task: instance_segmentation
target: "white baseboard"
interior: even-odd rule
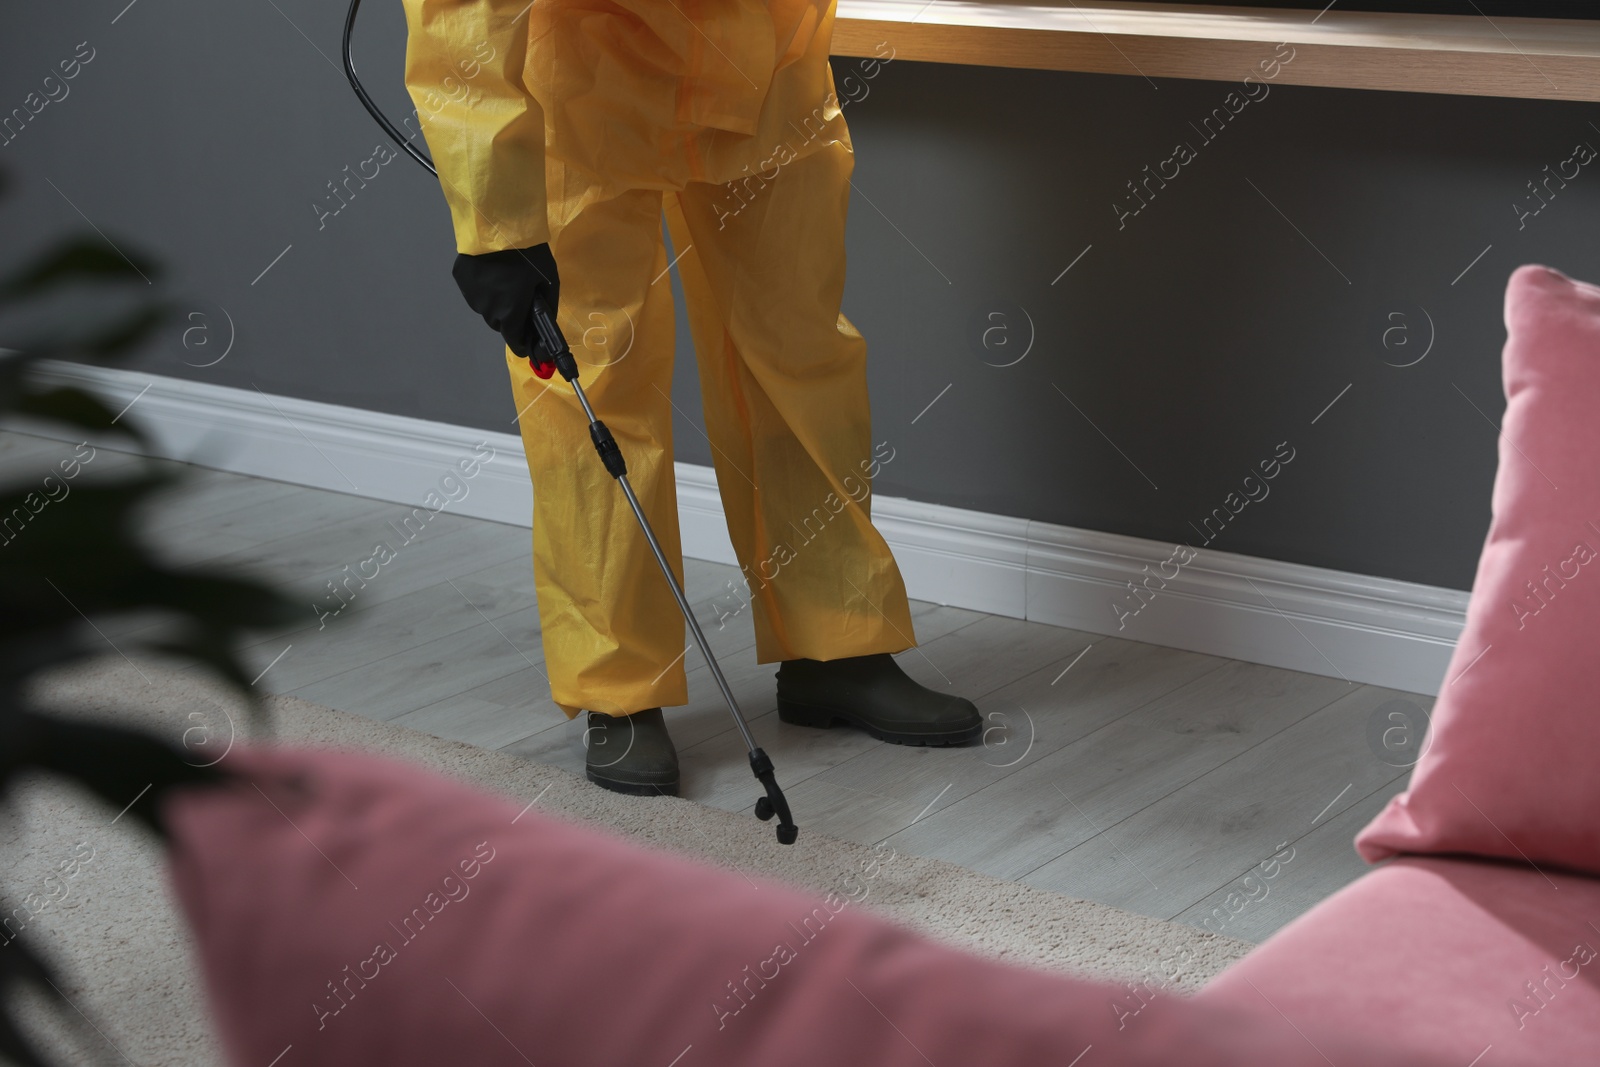
[[[1166,543],[875,495],[873,521],[893,549],[912,598],[1415,692],[1436,694],[1463,623],[1468,594],[1453,590],[1203,549],[1134,616],[1120,620],[1112,603],[1138,604],[1127,586],[1174,552]],[[42,370],[53,382],[91,387],[118,408],[133,401],[132,415],[152,436],[158,454],[208,467],[416,506],[454,462],[485,441],[495,452],[453,513],[528,526],[533,500],[518,436],[135,372],[56,362]],[[735,563],[711,467],[676,464],[682,543],[686,556]]]

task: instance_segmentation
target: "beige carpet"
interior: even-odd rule
[[[52,782],[30,779],[15,792],[0,839],[5,900],[28,920],[20,936],[50,951],[65,977],[60,990],[104,1037],[79,1024],[77,1061],[193,1066],[218,1064],[184,930],[167,897],[159,849],[147,833],[89,797]],[[1024,965],[1153,982],[1177,970],[1173,988],[1192,990],[1250,949],[1242,942],[982,875],[943,861],[898,854],[886,863],[863,906],[950,944]],[[873,850],[804,831],[794,847],[778,846],[768,823],[674,798],[630,798],[608,793],[566,772],[281,696],[269,701],[278,740],[366,749],[424,765],[434,770],[646,842],[760,877],[824,891],[857,870]],[[242,740],[248,731],[241,705],[200,676],[117,659],[58,676],[40,688],[41,697],[64,708],[159,729],[176,740],[187,730],[191,752],[220,754],[232,719]],[[51,1024],[52,1044],[69,1038]]]

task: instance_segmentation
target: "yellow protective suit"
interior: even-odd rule
[[[758,662],[896,652],[916,644],[905,589],[891,552],[870,521],[870,477],[893,456],[892,442],[871,442],[864,341],[839,311],[845,271],[844,229],[853,154],[827,60],[833,22],[833,0],[509,0],[404,0],[410,30],[406,78],[452,214],[459,251],[472,254],[549,242],[561,273],[560,325],[575,351],[588,397],[623,449],[635,491],[681,580],[672,439],[673,302],[661,222],[664,213],[689,309],[716,476],[755,626]],[[584,709],[616,715],[687,702],[684,622],[623,496],[594,453],[575,393],[558,377],[544,381],[506,350],[534,492],[533,555],[544,650],[553,698],[571,717]]]

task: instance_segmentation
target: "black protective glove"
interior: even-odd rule
[[[524,249],[512,249],[474,255],[458,254],[452,273],[469,306],[481,315],[489,327],[500,333],[514,354],[531,360],[536,374],[543,378],[549,378],[556,368],[537,334],[531,317],[535,296],[542,295],[553,316],[557,310],[560,286],[555,261],[547,243]]]

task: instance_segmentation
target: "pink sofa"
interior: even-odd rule
[[[1400,858],[1372,872],[1297,919],[1213,981],[1196,998],[1200,1003],[1266,1010],[1264,992],[1289,1019],[1319,1024],[1393,1048],[1433,1056],[1461,1066],[1600,1064],[1600,879],[1495,860],[1431,858]]]
[[[1434,711],[1427,747],[1407,788],[1356,839],[1367,860],[1392,860],[1293,922],[1205,988],[1201,1003],[1259,1007],[1265,989],[1285,1014],[1466,1065],[1600,1063],[1600,706],[1600,325],[1600,289],[1530,265],[1515,272],[1507,289],[1504,382],[1507,399],[1490,531],[1479,563],[1466,623]]]
[[[396,762],[330,751],[236,747],[228,759],[242,780],[226,788],[178,792],[164,802],[174,886],[196,937],[213,1011],[231,1063],[241,1067],[521,1065],[572,1067],[1109,1067],[1235,1067],[1257,1063],[1283,1067],[1400,1067],[1446,1063],[1268,1010],[1159,997],[1129,1018],[1126,987],[1005,965],[934,943],[851,905],[847,892],[805,893],[637,846]]]
[[[238,748],[229,756],[234,785],[176,793],[165,802],[174,887],[197,937],[213,1008],[234,1064],[560,1064],[564,1067],[842,1064],[1017,1067],[1450,1064],[1454,1067],[1600,1063],[1600,656],[1600,565],[1600,432],[1600,290],[1531,266],[1514,275],[1507,297],[1506,410],[1491,526],[1462,635],[1411,784],[1356,840],[1360,852],[1383,865],[1286,927],[1192,998],[1158,998],[1130,1020],[1122,988],[1002,965],[929,942],[853,908],[841,893],[813,896],[633,846],[389,761],[331,752]]]

